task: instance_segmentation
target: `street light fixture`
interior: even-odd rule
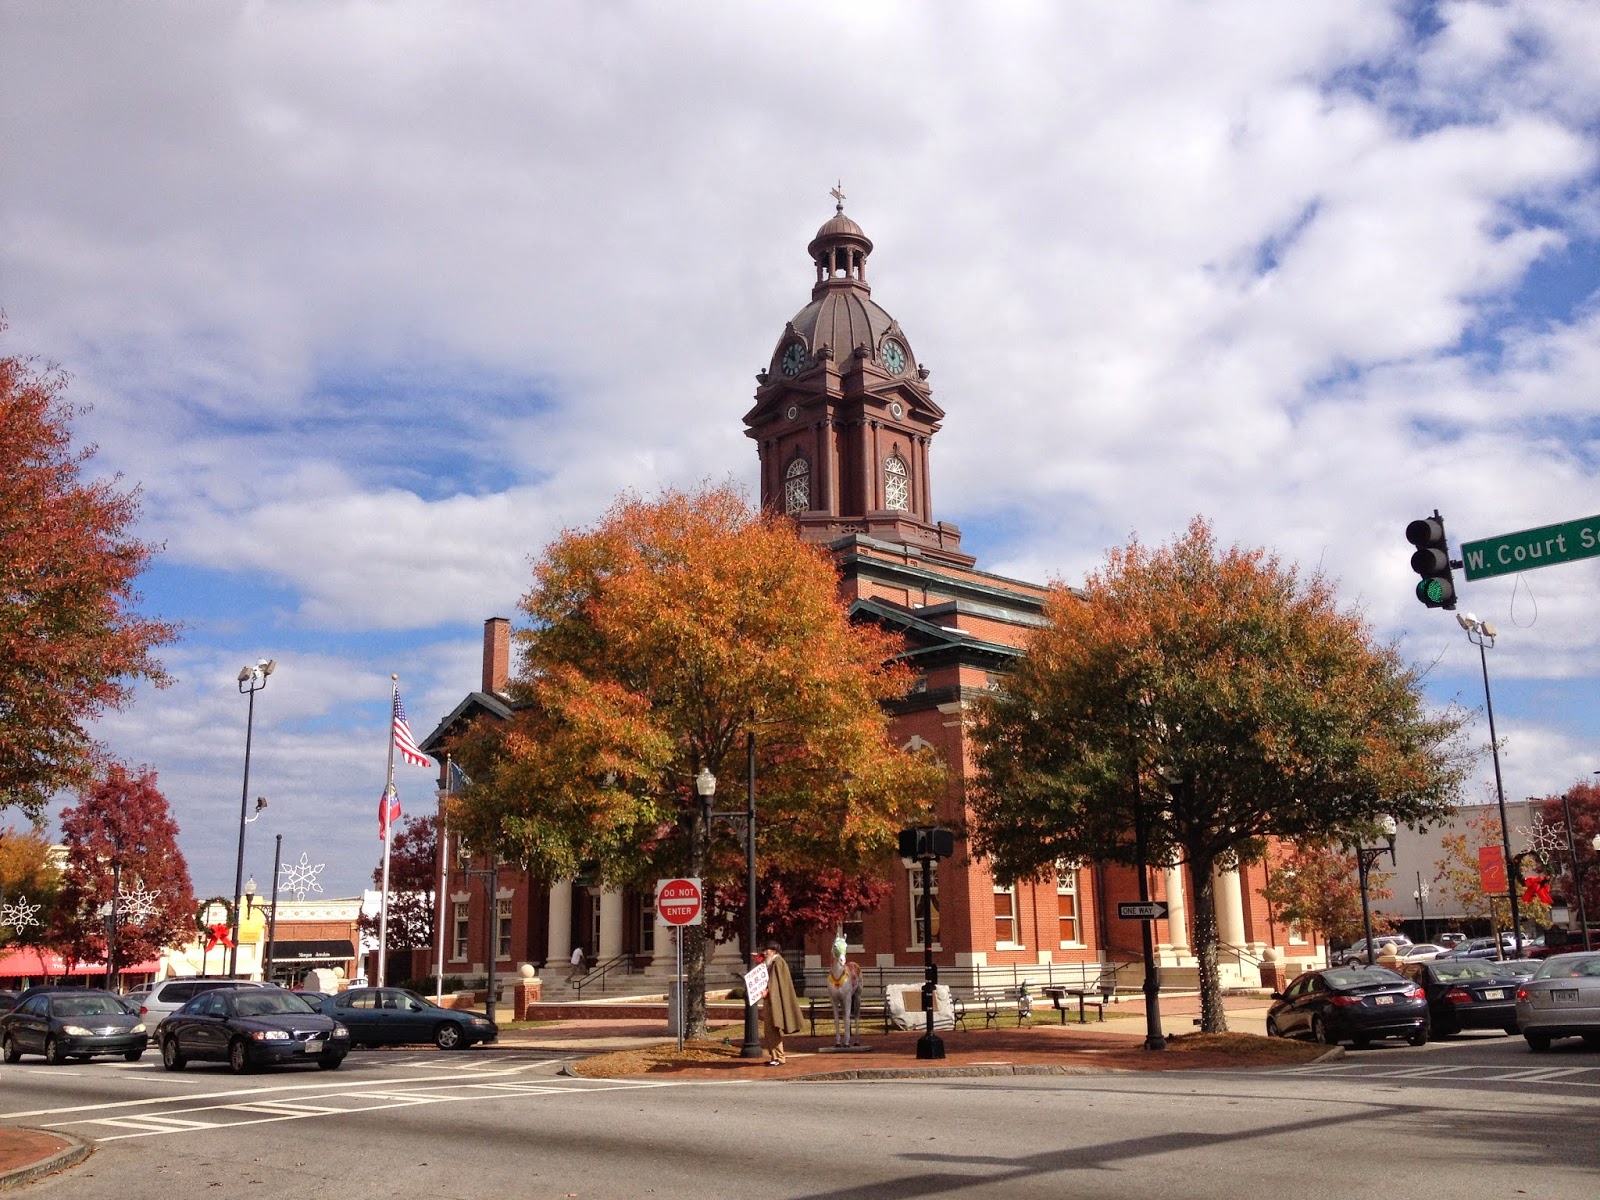
[[[1365,940],[1366,965],[1373,965],[1376,961],[1370,911],[1368,886],[1370,873],[1377,860],[1386,852],[1395,863],[1395,847],[1398,827],[1394,817],[1385,815],[1378,820],[1378,827],[1386,839],[1386,846],[1363,846],[1359,838],[1354,848],[1358,859],[1358,872]]]
[[[1471,642],[1479,648],[1495,777],[1497,801],[1502,834],[1502,849],[1507,891],[1512,920],[1515,956],[1522,958],[1522,937],[1519,902],[1514,878],[1509,840],[1509,829],[1487,667],[1486,650],[1494,646],[1497,632],[1492,624],[1480,620],[1472,613],[1458,614],[1456,618]]]
[[[904,861],[920,861],[922,878],[922,932],[925,978],[922,988],[922,1002],[926,1023],[925,1034],[917,1041],[916,1056],[917,1060],[938,1060],[946,1057],[943,1040],[934,1032],[938,974],[933,954],[932,905],[932,865],[936,860],[951,857],[954,852],[954,836],[951,831],[936,827],[918,826],[902,830],[898,837],[899,857]]]
[[[230,948],[229,975],[236,975],[240,920],[238,900],[242,895],[245,827],[253,818],[247,813],[250,763],[253,729],[253,714],[255,694],[266,686],[268,678],[275,670],[275,660],[262,658],[255,665],[242,668],[237,677],[239,692],[248,696],[247,731],[241,799],[233,912],[232,944]],[[256,817],[266,806],[266,800],[258,798]]]
[[[746,759],[747,775],[746,806],[743,811],[714,812],[711,807],[716,785],[715,775],[704,766],[695,778],[696,791],[700,798],[705,818],[706,837],[709,843],[711,819],[716,818],[741,819],[745,822],[746,876],[746,915],[745,946],[752,965],[759,951],[756,943],[757,935],[756,815],[755,810],[755,732],[748,729],[746,741]],[[758,1059],[765,1055],[759,1040],[756,1006],[746,1003],[744,1007],[744,1029],[740,1055],[741,1059]]]
[[[1425,902],[1429,894],[1428,885],[1421,880],[1420,872],[1417,872],[1417,887],[1412,895],[1418,906],[1422,929],[1422,941],[1427,944],[1428,938],[1426,920]]]

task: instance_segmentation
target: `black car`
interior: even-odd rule
[[[1509,969],[1512,964],[1482,959],[1443,959],[1407,964],[1403,971],[1422,987],[1428,1002],[1430,1038],[1448,1037],[1467,1029],[1499,1029],[1509,1034],[1518,1033],[1515,1010],[1516,991],[1526,975]]]
[[[277,988],[243,988],[231,990],[214,990],[201,993],[162,1021],[158,1033],[163,1063],[168,1070],[182,1070],[190,1060],[225,1060],[236,1075],[269,1064],[313,1061],[322,1069],[337,1069],[350,1049],[349,1030],[337,1020],[319,1013],[295,994]]]
[[[17,1063],[24,1053],[40,1054],[53,1065],[74,1057],[86,1061],[97,1055],[121,1054],[127,1061],[138,1061],[148,1046],[149,1038],[145,1023],[138,1012],[113,993],[96,989],[70,988],[29,989],[9,1012],[0,1017],[0,1053],[7,1063]]]
[[[498,1035],[498,1027],[485,1014],[444,1008],[409,990],[394,988],[354,988],[321,1001],[321,1012],[338,1019],[349,1028],[353,1044],[362,1045],[432,1043],[445,1050],[466,1048],[476,1043],[493,1041]]]
[[[1423,1045],[1427,1038],[1428,1004],[1421,986],[1384,967],[1354,966],[1329,968],[1300,974],[1283,993],[1274,992],[1267,1020],[1267,1035],[1278,1037],[1305,1037],[1329,1045],[1349,1041],[1362,1048],[1378,1037],[1404,1037],[1413,1045]]]

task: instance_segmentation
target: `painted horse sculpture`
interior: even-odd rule
[[[832,948],[833,957],[828,978],[828,986],[834,1023],[835,1046],[839,1047],[860,1046],[861,973],[858,965],[847,961],[846,956],[848,945],[844,937],[835,938]]]

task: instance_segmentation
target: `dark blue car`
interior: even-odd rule
[[[498,1034],[498,1026],[481,1012],[443,1008],[409,989],[358,987],[321,1000],[321,1012],[336,1018],[349,1028],[353,1045],[367,1045],[432,1043],[444,1050],[464,1049],[478,1043],[494,1041]]]
[[[1330,1045],[1348,1041],[1360,1048],[1377,1038],[1402,1037],[1419,1047],[1427,1041],[1428,1004],[1421,986],[1383,967],[1351,966],[1307,972],[1297,977],[1283,993],[1274,992],[1267,1020],[1268,1036],[1302,1037]]]
[[[203,992],[163,1020],[156,1031],[166,1069],[180,1071],[192,1060],[226,1061],[236,1075],[266,1065],[313,1062],[321,1069],[337,1069],[350,1049],[350,1033],[340,1022],[319,1012],[292,993],[276,988],[244,988]]]

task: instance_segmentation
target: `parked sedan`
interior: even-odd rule
[[[1523,982],[1516,993],[1516,1013],[1518,1025],[1532,1052],[1546,1051],[1554,1038],[1580,1036],[1590,1048],[1600,1047],[1600,951],[1557,955],[1546,959],[1534,977]]]
[[[342,1021],[350,1030],[353,1043],[360,1045],[433,1043],[441,1049],[464,1049],[476,1043],[493,1041],[498,1035],[498,1027],[485,1014],[444,1008],[409,990],[394,988],[353,988],[322,1000],[321,1011]]]
[[[337,1069],[350,1049],[350,1031],[338,1021],[319,1012],[290,992],[274,988],[213,989],[199,994],[160,1023],[159,1036],[163,1064],[170,1071],[182,1070],[190,1060],[225,1060],[236,1075],[269,1064],[313,1061],[322,1069]]]
[[[1384,967],[1336,967],[1300,974],[1283,993],[1274,993],[1267,1020],[1268,1036],[1308,1038],[1329,1045],[1351,1040],[1359,1049],[1378,1037],[1404,1037],[1414,1046],[1426,1042],[1428,1006],[1421,986]]]
[[[1489,960],[1444,958],[1407,965],[1401,969],[1422,987],[1427,1000],[1429,1016],[1428,1031],[1431,1038],[1451,1037],[1465,1029],[1499,1029],[1509,1034],[1518,1033],[1515,1008],[1517,990],[1524,977],[1505,969],[1510,965]]]
[[[1344,950],[1339,963],[1344,966],[1367,964],[1369,960],[1367,941],[1364,937]],[[1411,944],[1409,938],[1403,934],[1385,934],[1372,939],[1380,958],[1388,946],[1403,947]]]
[[[139,1013],[109,991],[75,988],[32,992],[0,1019],[0,1053],[7,1063],[17,1063],[24,1053],[41,1054],[50,1064],[60,1064],[71,1056],[86,1061],[97,1055],[120,1054],[128,1061],[138,1061],[150,1042],[146,1027]]]
[[[1436,959],[1446,953],[1445,947],[1437,944],[1423,943],[1395,947],[1396,956],[1402,964],[1411,963],[1418,963]]]

